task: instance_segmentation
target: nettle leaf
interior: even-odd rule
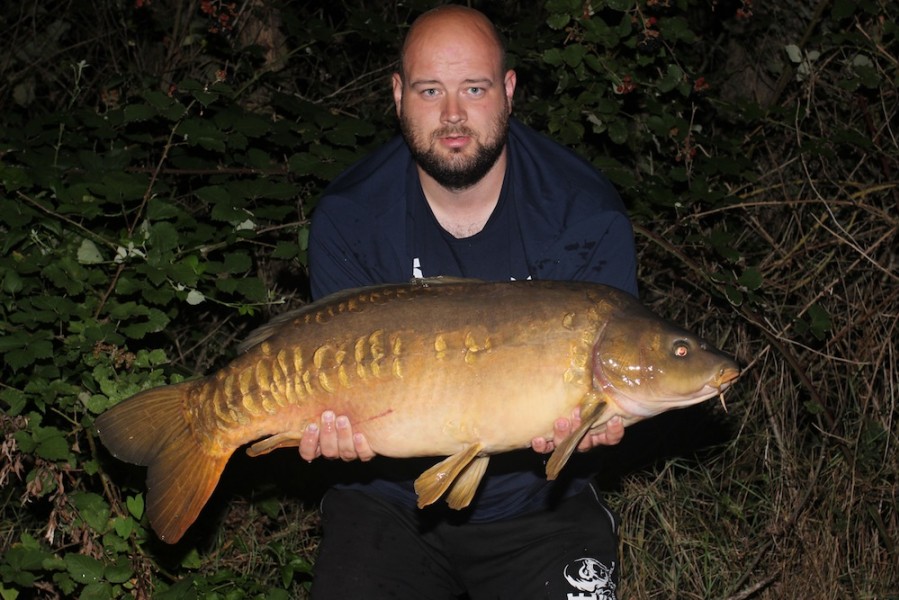
[[[170,251],[178,247],[179,243],[179,237],[177,229],[170,223],[166,221],[160,221],[150,226],[148,242],[152,253],[158,254]]]
[[[218,128],[211,122],[204,119],[196,118],[187,118],[178,125],[178,132],[182,137],[185,142],[192,146],[199,146],[205,149],[220,152],[226,151],[226,133]]]
[[[69,553],[64,558],[66,568],[69,574],[76,583],[85,584],[94,583],[100,581],[103,575],[104,567],[103,563],[94,558],[79,554]]]
[[[70,495],[73,504],[79,512],[79,516],[94,530],[100,532],[104,531],[108,528],[111,511],[109,505],[103,497],[95,493],[87,492],[77,492]]]
[[[119,584],[127,582],[132,578],[134,571],[131,565],[131,561],[127,555],[119,555],[116,560],[115,563],[107,566],[104,571],[104,578],[109,582],[113,584]]]
[[[28,347],[24,346],[19,351],[6,353],[4,359],[6,366],[15,372],[17,372],[34,363],[35,357]]]
[[[274,258],[282,260],[290,260],[296,258],[300,252],[299,244],[290,242],[281,241],[277,243],[275,248],[271,255]]]
[[[260,169],[265,169],[272,168],[276,163],[272,158],[270,154],[258,148],[250,148],[247,153],[247,161],[250,166]]]
[[[584,56],[586,53],[586,48],[579,44],[566,46],[562,53],[562,57],[566,64],[571,67],[578,67],[583,61]]]
[[[318,166],[321,162],[319,158],[307,152],[301,152],[292,155],[288,160],[288,166],[291,172],[302,175],[314,174]]]
[[[34,427],[33,438],[36,444],[34,452],[40,457],[50,461],[67,460],[70,455],[70,448],[63,432],[54,427]]]
[[[138,121],[145,121],[150,119],[158,114],[156,107],[146,104],[131,104],[123,108],[123,122],[128,123]]]
[[[551,48],[546,50],[545,50],[542,56],[543,61],[548,64],[554,66],[560,66],[563,62],[564,59],[561,50],[557,48]]]
[[[170,278],[176,283],[191,287],[197,285],[201,275],[205,270],[205,265],[200,263],[199,257],[194,255],[190,255],[172,264],[168,270]]]
[[[216,280],[216,287],[226,293],[237,293],[243,296],[247,300],[256,303],[265,302],[268,295],[267,290],[262,282],[257,277],[247,277],[243,278],[221,279]]]
[[[121,332],[128,337],[134,339],[142,339],[146,334],[160,332],[169,324],[170,320],[168,316],[163,312],[154,308],[150,308],[147,313],[147,321],[140,323],[133,323],[121,328]]]
[[[551,28],[556,30],[560,30],[568,24],[571,18],[568,14],[562,13],[553,13],[555,14],[550,14],[546,21],[547,25]]]
[[[4,404],[8,408],[4,411],[7,415],[16,416],[22,413],[26,406],[28,401],[28,397],[23,391],[12,388],[0,389],[0,403]]]
[[[0,183],[5,187],[8,192],[12,192],[24,188],[31,186],[33,182],[29,171],[20,167],[2,164],[0,164]]]
[[[683,81],[685,76],[683,70],[675,64],[670,64],[664,76],[658,82],[658,88],[663,92],[668,92],[674,89]]]
[[[249,270],[252,265],[252,260],[247,254],[241,253],[230,253],[225,256],[224,263],[224,270],[231,273],[243,273]]]

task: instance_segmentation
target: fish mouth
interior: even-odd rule
[[[710,385],[716,388],[719,392],[723,392],[728,387],[741,375],[741,370],[737,367],[724,367]]]
[[[720,371],[718,375],[701,388],[696,395],[691,398],[681,401],[684,406],[704,401],[717,395],[722,395],[741,374],[741,370],[736,367],[725,367]],[[670,402],[677,402],[676,398],[667,401]]]

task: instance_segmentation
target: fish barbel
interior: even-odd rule
[[[94,427],[113,457],[147,467],[147,514],[160,539],[174,544],[192,524],[213,491],[231,454],[246,443],[252,457],[282,447],[298,446],[306,426],[328,409],[347,416],[356,432],[364,433],[374,452],[391,457],[447,456],[414,482],[420,508],[445,495],[451,508],[464,508],[473,499],[491,454],[526,448],[534,437],[551,437],[553,421],[579,407],[582,425],[554,450],[546,466],[547,479],[555,478],[588,429],[598,430],[616,414],[628,425],[673,408],[688,406],[719,394],[741,373],[736,363],[692,334],[660,319],[627,293],[594,283],[537,281],[492,283],[461,280],[427,279],[342,292],[279,317],[254,332],[241,348],[243,353],[219,371],[205,377],[143,391],[102,413]]]

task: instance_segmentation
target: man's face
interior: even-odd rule
[[[504,152],[511,110],[511,100],[515,84],[514,71],[503,72],[500,51],[492,37],[470,22],[454,23],[445,19],[441,22],[426,25],[410,36],[404,56],[402,77],[394,75],[394,97],[402,131],[415,159],[424,171],[444,187],[457,190],[464,189],[480,181]]]

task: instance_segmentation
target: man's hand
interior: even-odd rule
[[[345,461],[359,460],[366,461],[371,460],[375,455],[363,434],[359,433],[354,434],[348,418],[344,416],[335,416],[334,411],[323,411],[320,424],[311,423],[307,426],[300,443],[299,452],[302,458],[310,462],[320,456],[331,459],[339,458]]]
[[[542,437],[534,438],[531,443],[531,447],[538,453],[550,453],[574,430],[580,426],[580,408],[575,408],[570,419],[561,418],[555,421],[553,431],[553,438],[548,440]],[[624,426],[620,418],[616,416],[606,423],[605,429],[600,432],[594,433],[588,431],[577,447],[577,452],[584,452],[600,445],[616,445],[622,440],[624,433]]]

